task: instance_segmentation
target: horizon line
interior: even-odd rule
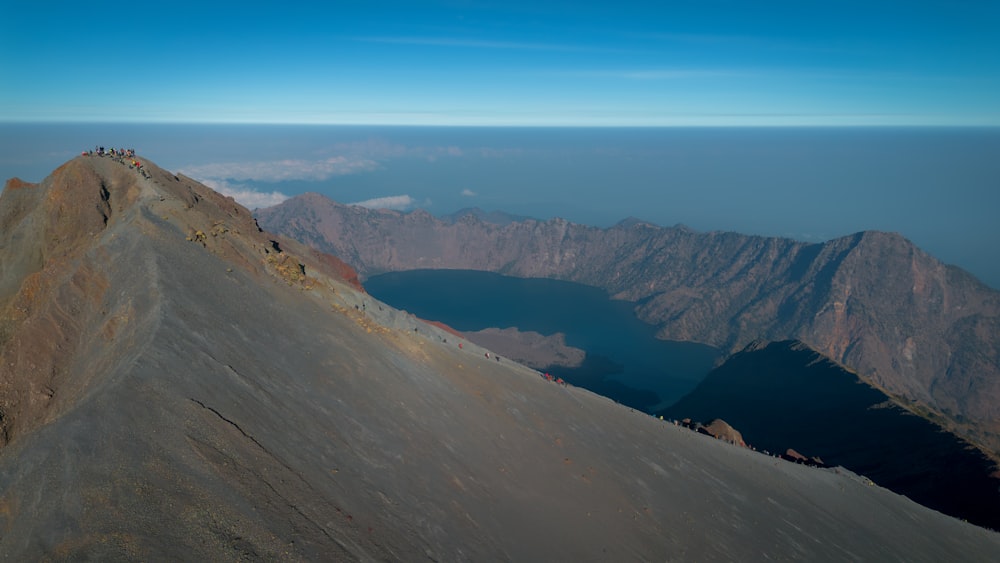
[[[27,125],[31,126],[60,125],[89,125],[194,126],[292,126],[315,127],[393,127],[436,128],[551,129],[761,129],[994,129],[1000,128],[1000,122],[975,124],[963,123],[724,123],[678,124],[633,124],[583,123],[538,124],[520,123],[505,124],[482,123],[340,122],[272,121],[210,121],[188,120],[165,121],[159,120],[142,121],[138,120],[69,120],[65,121],[51,120],[12,120],[0,119],[0,125]]]

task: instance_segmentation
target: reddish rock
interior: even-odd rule
[[[704,426],[706,433],[714,437],[742,447],[747,447],[740,432],[721,419],[714,419],[708,425]]]

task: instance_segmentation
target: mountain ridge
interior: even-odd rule
[[[450,225],[425,213],[410,213],[345,206],[316,194],[306,200],[295,198],[256,213],[262,225],[342,258],[364,277],[388,271],[428,268],[478,269],[522,277],[550,277],[600,287],[616,298],[636,302],[636,315],[658,328],[659,338],[706,343],[734,354],[751,341],[797,339],[850,367],[904,403],[917,402],[964,435],[997,454],[1000,445],[1000,294],[960,269],[938,261],[896,233],[865,231],[819,244],[717,231],[706,233],[628,221],[607,229],[574,224],[563,219],[529,220],[498,226],[470,217]]]
[[[139,182],[137,168],[110,157],[79,157],[57,168],[47,181],[48,190],[19,181],[10,182],[4,192],[12,212],[1,215],[0,268],[0,327],[0,344],[21,361],[0,366],[0,376],[6,381],[22,380],[31,383],[32,391],[13,399],[0,390],[3,436],[13,431],[12,420],[28,420],[17,415],[20,408],[35,409],[55,395],[68,366],[60,365],[85,338],[94,339],[87,326],[101,326],[101,334],[113,343],[123,324],[135,319],[142,307],[134,301],[98,303],[98,298],[107,290],[108,276],[101,271],[110,249],[119,242],[114,228],[136,223],[182,231],[187,241],[233,260],[234,266],[257,276],[268,276],[304,284],[306,277],[298,275],[304,260],[310,264],[310,270],[359,287],[356,274],[349,267],[332,257],[316,258],[319,253],[285,237],[265,235],[247,209],[182,175],[173,175],[147,162],[143,168],[149,178]],[[144,259],[142,266],[155,283],[159,271],[155,263]],[[277,250],[281,246],[295,248],[297,256]],[[201,212],[202,201],[214,215]],[[48,334],[62,335],[61,339],[46,338]],[[28,262],[18,256],[32,256]],[[94,248],[95,239],[103,243]]]

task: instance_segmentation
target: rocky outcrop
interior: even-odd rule
[[[816,467],[823,467],[825,464],[822,459],[816,456],[808,457],[800,453],[792,448],[788,448],[780,457],[793,462]]]
[[[452,222],[439,221],[424,211],[403,213],[341,205],[316,194],[307,194],[257,213],[263,225],[343,258],[364,276],[389,271],[423,268],[479,269],[517,276],[558,278],[601,287],[615,297],[635,302],[638,316],[657,327],[661,338],[700,342],[734,353],[756,339],[797,339],[850,368],[889,393],[916,404],[976,442],[1000,452],[1000,294],[962,270],[939,262],[896,233],[864,232],[818,244],[722,232],[698,233],[685,228],[664,228],[639,221],[627,221],[606,230],[557,220],[525,220],[498,225],[467,214]]]
[[[735,429],[723,420],[718,418],[711,421],[706,425],[702,427],[705,433],[713,437],[741,447],[747,447],[742,435],[739,431]]]

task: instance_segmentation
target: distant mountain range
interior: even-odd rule
[[[473,217],[483,222],[502,226],[531,219],[529,217],[509,214],[501,211],[495,211],[487,212],[479,208],[464,208],[454,213],[446,215],[440,216],[440,219],[446,223],[453,224],[461,220],[466,217]]]
[[[571,223],[561,219],[489,222],[473,211],[443,221],[422,210],[406,213],[343,205],[316,194],[305,194],[256,213],[261,225],[332,254],[353,266],[362,278],[382,272],[426,268],[480,269],[514,276],[558,278],[604,288],[614,297],[635,302],[638,317],[656,326],[661,338],[705,343],[735,353],[754,340],[798,340],[857,373],[907,407],[941,423],[996,454],[1000,451],[1000,294],[961,269],[940,262],[897,234],[868,231],[818,244],[724,232],[699,233],[683,227],[663,227],[630,219],[605,229]]]

